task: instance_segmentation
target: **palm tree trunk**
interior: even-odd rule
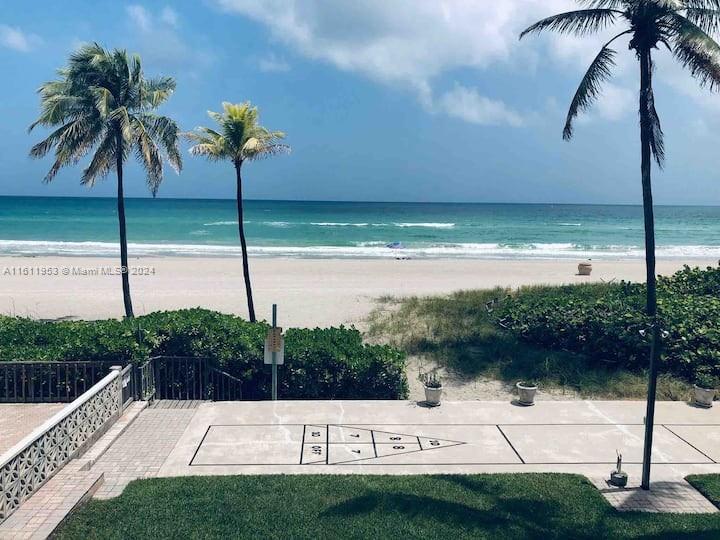
[[[247,298],[249,318],[250,322],[256,322],[250,277],[247,249],[247,245],[244,230],[243,206],[242,187],[242,182],[241,171],[242,161],[235,161],[237,188],[237,206],[239,234],[242,252],[243,272]]]
[[[647,405],[645,421],[645,433],[642,478],[642,488],[646,490],[650,489],[650,473],[657,380],[660,348],[660,329],[657,322],[657,304],[656,289],[654,217],[651,178],[651,145],[650,96],[652,92],[652,64],[651,53],[649,49],[640,52],[640,74],[641,78],[640,99],[641,151],[641,166],[645,235],[646,269],[647,291],[646,310],[652,326]]]
[[[120,246],[121,268],[121,273],[124,305],[126,318],[131,318],[134,316],[130,292],[129,273],[127,251],[127,238],[124,200],[123,177],[123,154],[122,149],[123,145],[122,136],[119,132],[117,138],[117,155],[116,160],[117,184],[118,188],[117,197],[117,203],[119,226]]]

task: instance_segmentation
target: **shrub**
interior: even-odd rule
[[[594,363],[609,363],[632,369],[647,368],[649,349],[648,336],[644,337],[641,332],[649,328],[649,320],[645,313],[645,284],[617,283],[556,287],[522,288],[503,302],[500,311],[500,322],[529,342],[550,348],[556,348],[581,353]],[[703,270],[686,267],[672,276],[661,278],[658,283],[658,315],[661,326],[669,334],[663,341],[663,370],[691,379],[700,368],[720,376],[720,319],[716,316],[720,311],[720,269],[710,268]]]
[[[209,357],[218,367],[243,380],[243,394],[246,399],[266,399],[270,392],[270,372],[263,360],[263,343],[269,325],[262,323],[250,323],[238,317],[201,309],[191,309],[169,312],[158,312],[128,320],[41,322],[22,318],[0,317],[0,360],[55,361],[80,360],[111,360],[123,364],[143,361],[153,355]],[[401,399],[407,397],[407,383],[404,371],[404,354],[388,346],[363,344],[361,333],[353,328],[340,327],[323,329],[289,329],[286,333],[285,363],[278,371],[279,394],[286,399]]]

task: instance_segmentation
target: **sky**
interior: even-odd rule
[[[609,33],[582,39],[549,35],[518,40],[519,32],[538,18],[577,7],[571,0],[263,0],[187,0],[172,2],[4,0],[0,3],[0,68],[4,75],[0,90],[0,195],[67,196],[114,196],[116,188],[112,175],[89,190],[78,183],[84,162],[63,170],[50,185],[41,182],[52,161],[28,158],[29,148],[43,136],[42,130],[26,131],[39,112],[38,85],[52,78],[77,46],[91,41],[141,54],[146,76],[169,75],[177,80],[177,90],[160,112],[174,118],[183,130],[211,124],[207,110],[221,110],[222,101],[251,101],[259,107],[264,126],[285,131],[293,153],[245,165],[246,197],[262,199],[473,202],[637,203],[641,202],[637,108],[638,64],[624,41],[617,41],[618,65],[598,104],[577,123],[574,140],[565,143],[561,136],[568,105],[583,74]],[[720,96],[698,88],[688,73],[675,64],[667,51],[656,51],[656,102],[666,135],[667,161],[664,170],[654,172],[655,202],[662,204],[720,204],[716,131],[720,123]],[[230,164],[211,163],[189,155],[183,141],[184,169],[179,176],[167,167],[159,197],[234,198],[234,177]],[[149,196],[140,167],[129,163],[126,175],[126,196]]]

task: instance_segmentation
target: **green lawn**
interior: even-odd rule
[[[720,508],[720,474],[708,474],[706,475],[692,475],[687,477],[688,482],[691,484],[710,500],[714,504]]]
[[[321,539],[326,538],[391,539],[410,538],[562,538],[585,539],[610,538],[720,538],[720,515],[690,515],[619,513],[610,507],[596,489],[578,475],[516,474],[512,475],[374,476],[351,475],[203,477],[141,480],[131,483],[120,498],[107,501],[92,501],[70,517],[56,537],[63,539],[234,538]]]

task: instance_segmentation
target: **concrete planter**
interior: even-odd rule
[[[622,471],[618,472],[619,471],[613,471],[610,478],[609,483],[614,486],[619,487],[626,487],[627,485],[628,478],[628,474]]]
[[[441,387],[437,388],[425,386],[424,388],[426,400],[425,401],[427,405],[434,406],[439,406],[442,394],[443,388]]]
[[[587,276],[591,275],[592,269],[592,264],[590,263],[581,263],[579,264],[578,265],[578,274],[583,276]]]
[[[713,402],[715,395],[715,389],[706,389],[701,387],[697,385],[694,385],[694,401],[697,406],[704,408],[712,408]]]
[[[522,382],[518,382],[516,385],[518,392],[519,399],[518,400],[519,404],[525,406],[530,406],[534,405],[534,401],[538,386],[534,385],[527,385]]]

